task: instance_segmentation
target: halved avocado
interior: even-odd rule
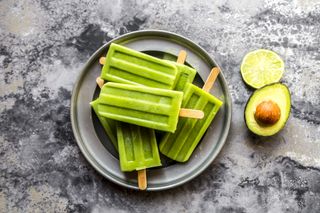
[[[245,108],[245,120],[246,124],[250,131],[258,135],[263,136],[270,136],[275,134],[281,130],[285,125],[288,119],[290,114],[291,104],[291,98],[289,90],[284,84],[278,83],[273,83],[265,86],[257,90],[253,93],[249,99]]]

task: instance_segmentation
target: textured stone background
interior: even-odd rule
[[[320,212],[320,42],[320,3],[316,0],[223,0],[210,2],[205,0],[187,1],[144,0],[140,1],[65,0],[61,1],[19,0],[1,0],[0,6],[0,212],[179,212]],[[178,188],[163,192],[147,193],[132,191],[113,184],[94,171],[81,154],[73,136],[69,115],[71,90],[79,71],[92,53],[104,43],[119,35],[141,29],[163,29],[178,33],[191,39],[206,49],[221,66],[229,85],[233,101],[233,119],[230,134],[222,153],[206,171],[194,180]],[[292,91],[292,113],[285,129],[279,135],[269,138],[255,137],[247,131],[243,119],[243,109],[251,91],[242,82],[239,69],[242,58],[249,51],[259,48],[267,48],[278,52],[285,61],[286,71],[283,80]]]

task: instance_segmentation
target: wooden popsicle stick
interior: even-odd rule
[[[185,61],[187,56],[187,52],[185,50],[181,50],[178,55],[177,62],[177,63],[182,64],[184,64]]]
[[[216,67],[212,68],[212,69],[202,89],[207,92],[209,92],[213,85],[220,71],[221,70],[217,67]]]
[[[204,116],[204,112],[200,110],[192,109],[181,108],[179,112],[179,117],[186,117],[191,118],[202,119]]]
[[[99,62],[102,66],[103,64],[104,66],[106,58],[104,57],[100,57]]]
[[[147,182],[146,169],[142,169],[144,170],[138,170],[138,186],[140,190],[146,190],[147,186]]]
[[[102,78],[98,77],[96,78],[96,82],[100,88],[102,88],[104,84],[104,80]]]

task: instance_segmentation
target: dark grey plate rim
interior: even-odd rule
[[[169,38],[171,37],[178,38],[187,42],[187,45],[195,49],[205,56],[204,60],[211,64],[214,64],[220,68],[218,64],[204,49],[189,39],[183,36],[168,31],[162,30],[140,30],[125,34],[113,39],[102,46],[94,53],[91,56],[84,66],[79,75],[76,81],[72,91],[71,104],[70,114],[71,118],[72,128],[76,141],[82,153],[86,159],[100,174],[108,179],[113,182],[122,186],[133,189],[138,189],[138,188],[120,181],[110,173],[105,173],[104,170],[95,159],[94,156],[90,155],[85,146],[81,136],[77,127],[76,105],[79,88],[81,84],[80,83],[86,71],[96,57],[100,56],[102,51],[113,42],[121,40],[131,36],[138,36],[155,35]],[[178,183],[172,184],[172,183],[162,186],[155,188],[147,188],[148,191],[157,191],[169,189],[183,184],[191,180],[197,176],[207,168],[217,156],[220,152],[225,143],[230,129],[232,113],[232,103],[230,93],[222,70],[218,77],[222,84],[221,83],[222,88],[226,93],[225,99],[227,104],[226,109],[226,124],[226,128],[222,134],[220,138],[221,143],[218,144],[212,152],[213,152],[198,168],[193,169],[193,174],[186,177],[180,179]]]

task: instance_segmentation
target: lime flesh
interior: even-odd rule
[[[272,51],[263,49],[259,49],[248,53],[244,58],[241,65],[241,74],[245,82],[250,86],[257,89],[269,84],[278,82],[281,78],[283,74],[284,70],[284,63],[278,54]]]

